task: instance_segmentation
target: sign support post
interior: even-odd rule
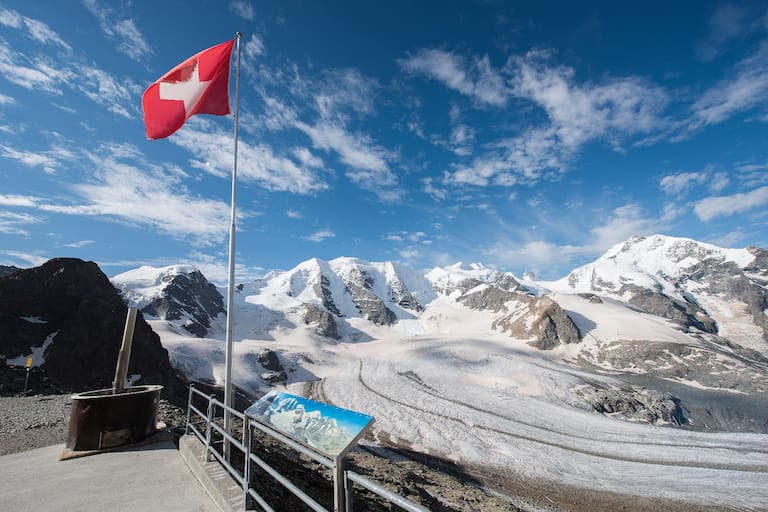
[[[33,357],[28,357],[26,361],[26,371],[24,388],[23,393],[26,394],[28,386],[28,384],[30,369],[32,365],[33,361]]]

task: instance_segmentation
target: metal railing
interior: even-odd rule
[[[192,433],[204,444],[204,457],[207,462],[216,459],[240,485],[245,493],[245,509],[249,509],[249,504],[257,504],[266,512],[276,512],[252,485],[252,463],[256,465],[313,510],[317,512],[331,512],[252,451],[252,441],[254,432],[259,431],[331,470],[334,475],[334,505],[333,512],[353,512],[353,483],[358,485],[406,511],[413,512],[429,512],[427,509],[353,471],[344,469],[344,456],[332,459],[308,446],[301,444],[255,418],[228,407],[213,395],[207,395],[190,385],[186,430],[187,434]],[[242,426],[242,438],[238,439],[216,422],[219,409],[223,414],[226,409],[232,416],[240,421]],[[243,463],[242,470],[231,464],[232,457],[225,457],[224,453],[231,453],[232,447],[242,453]],[[204,411],[194,405],[193,399],[196,395],[208,402]],[[193,419],[193,414],[202,419],[202,425],[196,425]],[[221,452],[215,447],[217,443],[223,444]],[[221,439],[216,441],[213,440],[214,431]]]

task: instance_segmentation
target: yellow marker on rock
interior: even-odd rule
[[[32,366],[33,362],[33,357],[29,357],[26,359],[26,363],[25,367],[27,368],[29,368]]]

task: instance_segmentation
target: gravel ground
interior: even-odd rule
[[[66,443],[72,401],[71,394],[58,394],[56,395],[10,396],[0,396],[0,455],[15,453],[42,447]],[[158,421],[164,422],[169,429],[179,431],[186,422],[186,412],[162,399],[158,408]]]

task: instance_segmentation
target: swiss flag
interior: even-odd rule
[[[190,116],[200,114],[226,115],[230,113],[228,92],[229,86],[229,70],[231,55],[235,41],[233,40],[209,48],[191,57],[175,67],[150,86],[144,93],[142,100],[147,137],[151,140],[168,137],[179,129]]]

